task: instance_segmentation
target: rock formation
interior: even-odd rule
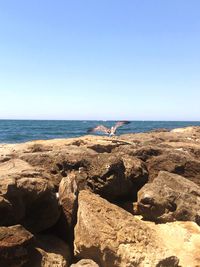
[[[200,187],[194,183],[187,179],[181,176],[167,172],[161,171],[158,176],[151,183],[147,183],[138,193],[138,205],[140,214],[142,214],[145,219],[152,220],[160,222],[165,222],[178,220],[181,221],[193,221],[200,225]]]
[[[75,256],[95,259],[100,266],[110,267],[121,266],[121,267],[128,266],[178,266],[179,261],[171,251],[166,248],[162,239],[156,235],[155,231],[154,231],[143,222],[135,218],[129,213],[88,191],[82,191],[79,193],[78,210],[78,217],[77,224],[75,228],[75,239],[74,243],[75,251]]]
[[[200,127],[190,127],[169,131],[161,129],[147,133],[127,134],[112,138],[96,136],[87,136],[69,139],[40,140],[19,144],[0,144],[0,267],[22,267],[47,267],[90,266],[96,267],[163,266],[170,266],[195,267],[200,266],[200,215],[199,211],[200,201]]]

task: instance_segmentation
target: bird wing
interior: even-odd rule
[[[103,132],[108,134],[109,132],[110,134],[110,129],[102,125],[99,125],[94,128],[90,128],[88,131],[88,133],[97,132]]]
[[[117,128],[130,123],[130,121],[120,121],[116,123],[114,127],[115,132]]]

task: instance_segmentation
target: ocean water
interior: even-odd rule
[[[33,140],[40,140],[58,138],[62,138],[77,137],[81,136],[86,135],[89,128],[94,127],[100,124],[111,127],[115,122],[111,121],[80,121],[58,120],[0,120],[0,143],[19,143],[28,141]],[[131,121],[131,124],[125,125],[118,129],[117,134],[121,134],[141,132],[146,132],[154,129],[163,128],[171,129],[180,127],[191,126],[200,126],[200,122],[176,121]]]

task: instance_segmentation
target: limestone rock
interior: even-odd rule
[[[25,229],[20,225],[14,225],[16,226],[4,227],[0,227],[0,266],[11,266],[9,267],[23,266],[27,262],[29,257],[28,252],[29,247],[34,244],[33,243],[33,235]]]
[[[29,260],[27,263],[26,267],[68,267],[71,259],[69,248],[63,241],[52,235],[38,235],[36,239],[35,246],[30,249],[29,252]]]
[[[90,161],[86,170],[79,169],[79,171],[73,171],[67,175],[69,176],[63,178],[59,186],[59,200],[64,212],[67,223],[66,228],[69,228],[68,232],[72,232],[76,221],[77,205],[77,197],[80,190],[86,189],[90,189],[91,191],[99,194],[103,197],[109,200],[114,201],[118,201],[122,199],[136,199],[137,191],[144,185],[147,180],[148,174],[145,166],[143,162],[136,158],[125,155],[119,157],[119,155],[115,156],[108,154],[103,154],[96,157],[95,155]]]
[[[187,153],[185,153],[181,151],[178,151],[174,152],[169,152],[159,156],[151,158],[148,162],[148,168],[150,176],[150,180],[152,180],[157,176],[159,171],[166,171],[184,176],[185,177],[199,185],[200,185],[200,161],[197,160],[192,157]]]
[[[25,207],[21,196],[19,191],[17,187],[16,180],[13,178],[9,178],[5,179],[4,178],[0,179],[0,226],[4,226],[13,225],[19,223],[21,219],[25,216]]]
[[[200,225],[200,213],[199,209],[200,205],[200,187],[191,181],[181,176],[167,172],[161,171],[158,176],[151,183],[147,183],[138,193],[138,205],[139,211],[145,219],[163,222],[178,220],[187,221],[193,221]]]
[[[68,145],[58,149],[55,145],[52,152],[46,151],[34,153],[30,152],[31,153],[23,153],[20,158],[27,162],[33,166],[38,168],[39,167],[43,169],[43,172],[48,173],[50,177],[48,177],[53,183],[57,189],[62,178],[67,176],[72,170],[77,170],[81,167],[87,166],[87,159],[90,159],[92,156],[97,154],[95,151],[84,146]],[[81,141],[80,144],[81,145]]]
[[[102,267],[109,267],[142,266],[178,266],[178,260],[175,256],[169,249],[165,247],[164,242],[160,236],[157,236],[156,232],[141,221],[122,209],[110,203],[96,195],[88,191],[83,190],[79,193],[78,208],[78,219],[75,231],[74,251],[76,256],[80,258],[88,258],[93,259]]]
[[[60,212],[53,185],[45,179],[37,178],[23,178],[19,179],[10,178],[6,179],[0,179],[0,226],[7,226],[20,223],[33,232],[39,232],[44,230],[50,227],[55,224],[59,217]]]
[[[17,181],[17,185],[22,195],[23,201],[25,204],[26,213],[24,219],[23,217],[22,224],[24,225],[29,229],[34,232],[40,232],[54,225],[57,221],[60,215],[60,212],[57,199],[56,200],[56,195],[54,192],[54,187],[45,179],[24,178]]]
[[[191,267],[195,267],[200,266],[200,258],[199,254],[200,248],[200,230],[198,226],[194,223],[190,222],[179,223],[179,225],[177,221],[177,225],[175,222],[172,227],[170,223],[165,226],[164,224],[159,225],[160,229],[160,233],[165,240],[168,247],[175,252],[175,254],[180,260],[180,266],[186,267],[190,266]]]
[[[145,221],[146,224],[153,229],[155,229],[156,233],[164,239],[166,247],[170,248],[179,259],[179,266],[184,267],[196,267],[200,266],[200,258],[199,254],[200,248],[200,227],[196,223],[192,222],[172,222],[164,224],[155,224],[152,222]]]
[[[87,169],[87,176],[88,174],[87,182],[87,186],[91,188],[92,191],[111,201],[123,199],[135,198],[137,193],[138,189],[144,185],[148,178],[148,173],[146,167],[141,160],[127,155],[113,154],[109,154],[106,153],[97,155],[92,158]]]
[[[77,176],[76,173],[72,172],[68,175],[69,176],[63,178],[59,186],[59,201],[61,205],[63,208],[64,213],[66,217],[66,219],[70,227],[73,223],[72,221],[75,216],[77,216],[75,214],[77,209],[77,205],[76,200],[77,200],[78,192],[77,179],[76,181]]]
[[[73,264],[69,267],[98,267],[100,266],[93,261],[94,260],[87,259],[83,259],[81,260],[75,264]]]

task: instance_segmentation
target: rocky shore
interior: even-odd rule
[[[191,267],[200,267],[200,127],[188,127],[169,131],[162,129],[146,133],[121,135],[116,137],[85,136],[80,138],[33,141],[21,144],[0,144],[0,267],[121,267],[130,267],[135,266],[146,267],[172,267],[176,266]]]

